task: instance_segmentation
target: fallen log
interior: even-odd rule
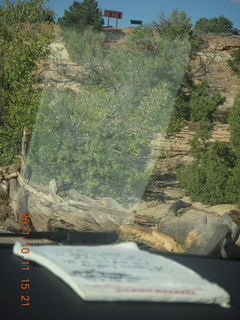
[[[39,187],[38,190],[28,180],[26,180],[19,175],[18,180],[20,187],[28,193],[28,212],[30,213],[33,226],[36,231],[53,231],[61,229],[66,229],[78,231],[90,231],[94,232],[113,231],[117,231],[119,226],[123,224],[129,224],[133,223],[134,216],[132,213],[125,210],[115,209],[100,205],[97,200],[90,199],[86,197],[82,200],[76,201],[69,199],[64,199],[59,196],[56,191],[56,184],[55,180],[50,181],[48,191],[43,187]]]
[[[177,243],[173,238],[161,232],[156,230],[152,230],[141,226],[129,226],[124,225],[120,226],[120,239],[125,240],[132,240],[141,243],[143,243],[155,249],[162,251],[172,252],[179,253],[183,253],[184,251],[183,247],[178,244]]]
[[[21,200],[23,195],[27,196],[27,209],[30,214],[33,229],[40,232],[49,231],[58,231],[64,229],[72,231],[93,232],[118,232],[120,240],[132,240],[140,243],[144,243],[152,248],[164,251],[182,253],[183,249],[173,238],[159,231],[150,229],[150,225],[153,228],[156,221],[151,217],[137,215],[132,212],[122,209],[109,207],[103,205],[104,201],[91,199],[83,195],[76,196],[75,191],[75,198],[80,200],[64,199],[57,194],[57,184],[55,180],[50,181],[49,187],[36,185],[19,176],[18,181],[21,192]]]

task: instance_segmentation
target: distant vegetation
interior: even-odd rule
[[[238,30],[234,28],[233,24],[230,20],[223,16],[218,16],[220,17],[210,18],[200,18],[196,23],[194,29],[196,32],[207,33],[222,34],[220,33],[229,34],[233,34],[237,35],[239,32]]]

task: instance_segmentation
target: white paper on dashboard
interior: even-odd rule
[[[26,254],[21,253],[22,247],[21,241],[14,244],[13,253],[27,260],[33,261],[40,264],[48,269],[64,281],[83,299],[89,301],[143,301],[166,302],[184,302],[213,304],[218,304],[224,307],[229,307],[230,296],[225,290],[216,284],[208,281],[192,270],[168,258],[141,250],[132,242],[111,245],[89,246],[27,246],[31,250]]]

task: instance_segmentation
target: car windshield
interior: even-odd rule
[[[239,23],[235,14],[240,7],[239,1],[219,1],[218,11],[206,0],[197,6],[188,0],[181,4],[172,0],[161,8],[158,1],[122,1],[109,8],[108,1],[43,1],[31,0],[0,2],[0,80],[0,201],[0,233],[22,234],[23,230],[30,233],[51,232],[56,235],[62,231],[112,234],[114,242],[134,241],[141,246],[159,251],[229,258],[240,258],[240,252],[240,48]]]

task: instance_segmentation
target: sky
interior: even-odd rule
[[[201,17],[211,18],[223,15],[234,23],[235,28],[240,29],[240,0],[169,0],[165,1],[161,0],[98,0],[99,8],[119,11],[123,11],[123,19],[119,21],[119,27],[122,28],[130,26],[130,19],[141,20],[146,24],[156,20],[160,12],[164,12],[167,16],[173,9],[185,10],[192,19],[193,24]],[[73,0],[49,0],[48,5],[51,8],[55,11],[57,17],[61,17],[66,9],[72,4]],[[116,22],[115,19],[111,19],[110,24],[114,26]],[[4,0],[0,0],[0,4],[3,4]]]
[[[99,8],[119,11],[123,11],[123,19],[119,21],[119,27],[126,27],[130,26],[130,19],[143,20],[144,23],[148,23],[156,20],[160,12],[162,11],[167,15],[174,9],[184,10],[192,18],[192,22],[195,23],[199,18],[203,17],[210,18],[223,15],[234,23],[235,28],[240,29],[240,0],[169,0],[165,1],[161,0],[99,0],[98,2]],[[74,0],[49,0],[49,5],[56,13],[59,17],[63,15],[65,9],[68,9],[69,6]],[[110,23],[114,26],[116,22],[115,19],[111,19]]]

